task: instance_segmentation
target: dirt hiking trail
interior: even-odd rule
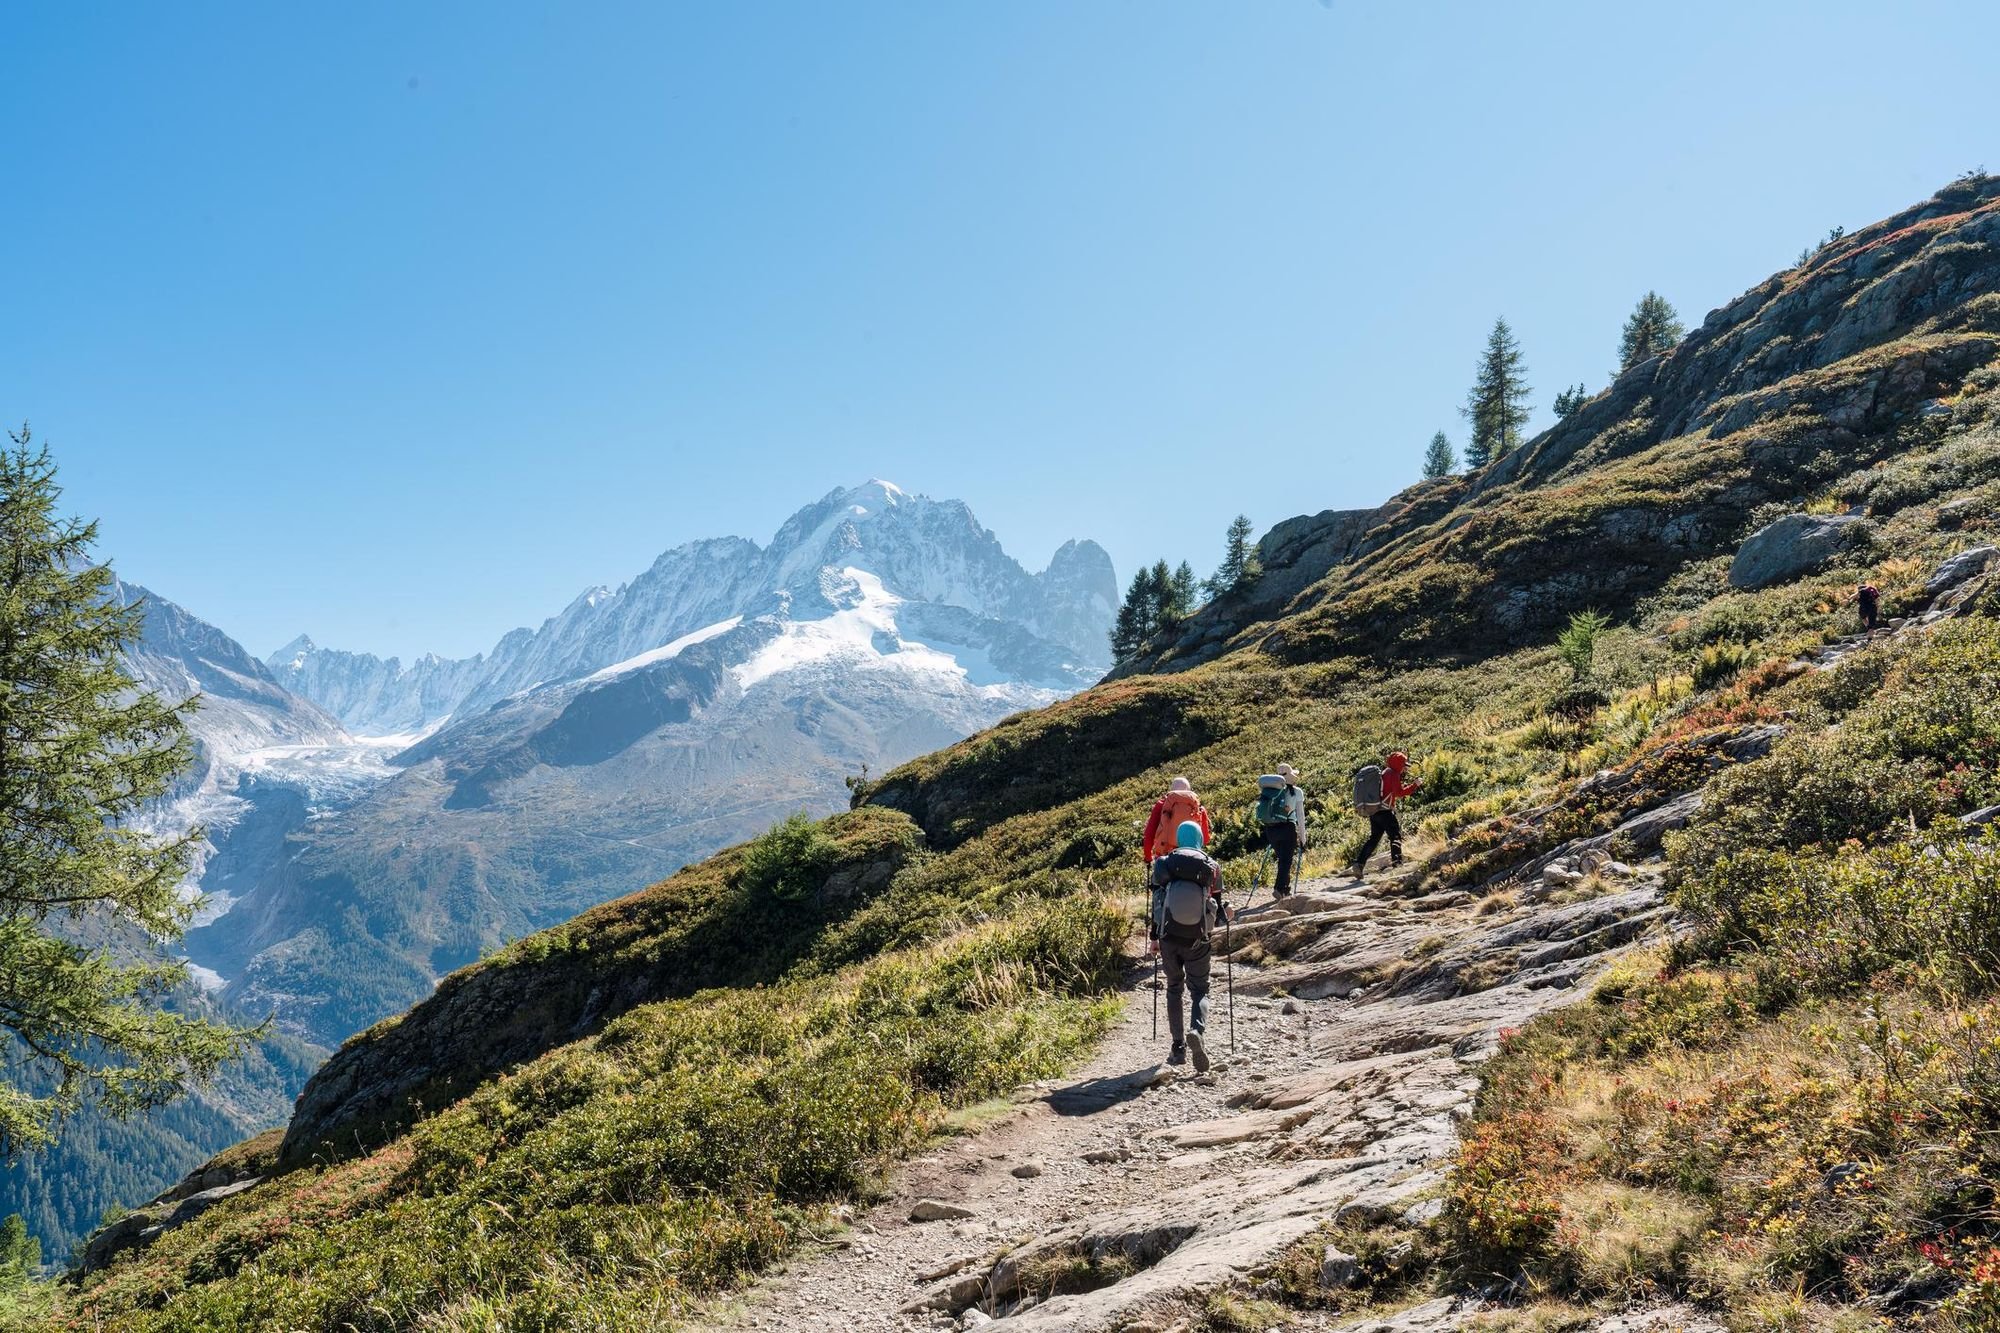
[[[1438,1213],[1443,1169],[1477,1085],[1476,1070],[1506,1029],[1578,996],[1580,983],[1612,953],[1665,927],[1666,914],[1648,870],[1619,867],[1627,879],[1608,893],[1560,904],[1538,885],[1517,898],[1481,899],[1462,891],[1400,897],[1404,880],[1311,879],[1285,901],[1261,897],[1231,932],[1236,984],[1234,1054],[1222,958],[1215,963],[1207,1041],[1215,1066],[1206,1076],[1166,1065],[1166,1020],[1152,1038],[1151,967],[1135,968],[1122,1015],[1091,1060],[1071,1078],[1022,1088],[991,1124],[898,1166],[884,1198],[830,1244],[805,1253],[743,1295],[709,1327],[886,1333],[1002,1324],[1023,1330],[1169,1330],[1187,1328],[1206,1290],[1259,1275],[1286,1249],[1328,1220],[1424,1220]],[[1361,1328],[1449,1328],[1457,1312],[1440,1301]],[[1336,1327],[1330,1314],[1296,1327]]]

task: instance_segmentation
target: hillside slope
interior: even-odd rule
[[[1071,1198],[1074,1216],[1032,1215],[1011,1259],[975,1249],[953,1272],[881,1274],[864,1231],[849,1253],[882,1304],[914,1300],[913,1327],[1005,1314],[1026,1328],[1327,1327],[1354,1309],[1408,1305],[1407,1329],[1478,1324],[1523,1290],[1561,1296],[1528,1327],[1590,1327],[1624,1304],[1683,1300],[1742,1326],[1870,1309],[1913,1322],[1979,1300],[1986,1243],[2000,1243],[1980,1155],[1995,1129],[1982,1064],[2000,955],[1969,923],[1995,917],[2000,881],[1956,822],[2000,801],[2000,604],[1988,541],[2000,517],[2000,180],[1978,178],[1827,250],[1715,314],[1686,342],[1486,472],[1406,491],[1358,538],[1307,519],[1288,528],[1288,601],[1213,607],[1161,661],[893,770],[823,826],[796,823],[456,974],[429,1001],[352,1039],[313,1082],[270,1176],[79,1283],[58,1320],[76,1328],[655,1327],[732,1318],[704,1302],[821,1234],[864,1190],[879,1161],[977,1123],[960,1108],[1064,1068],[1113,1024],[1133,903],[1132,821],[1175,771],[1188,773],[1222,819],[1215,845],[1239,887],[1256,873],[1245,812],[1257,773],[1290,759],[1324,801],[1358,762],[1398,744],[1424,765],[1407,874],[1302,902],[1312,918],[1273,915],[1236,950],[1239,989],[1367,1008],[1381,1040],[1254,1057],[1219,1071],[1218,1089],[1147,1091],[1183,1179],[1259,1182],[1240,1197],[1269,1227],[1230,1214],[1106,1216],[1122,1199]],[[1858,1016],[1871,983],[1899,1013],[1972,1016],[1963,1053],[1925,1019],[1926,1097],[1901,1102],[1895,1140],[1832,1091],[1903,1086],[1896,1048],[1839,1032],[1816,1067],[1739,1096],[1744,1078],[1812,1024],[1806,1001]],[[1470,1056],[1495,1053],[1459,1144],[1406,1142],[1382,1153],[1366,1200],[1333,1186],[1365,1157],[1402,1096],[1457,1105]],[[1785,547],[1780,575],[1739,591],[1729,572],[1743,541],[1788,514],[1830,536]],[[1943,937],[1881,886],[1927,856],[1967,873],[1941,885]],[[1578,965],[1665,924],[1654,881],[1698,930],[1686,943],[1597,973]],[[1613,619],[1575,677],[1548,644],[1572,613],[1593,606]],[[1435,1083],[1396,1091],[1344,1063],[1436,1050]],[[1895,634],[1854,644],[1848,593],[1863,574],[1880,584]],[[1755,980],[1744,946],[1812,962],[1810,986]],[[1319,853],[1348,854],[1360,831],[1342,809],[1314,803]],[[1720,1178],[1714,1145],[1755,1133],[1760,1178]],[[1563,1005],[1512,1032],[1510,999],[1540,982]],[[1811,876],[1849,883],[1848,909],[1814,919]],[[1896,1180],[1899,1212],[1849,1204],[1874,1180]],[[1423,1017],[1441,1003],[1478,1019],[1446,1032]],[[736,977],[718,966],[727,939],[755,950]],[[896,1309],[845,1312],[893,1328]]]

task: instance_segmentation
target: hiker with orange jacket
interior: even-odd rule
[[[1371,764],[1356,774],[1356,809],[1370,820],[1370,835],[1352,868],[1355,879],[1364,879],[1366,864],[1385,837],[1389,844],[1392,868],[1401,866],[1403,859],[1403,833],[1395,808],[1397,802],[1421,789],[1421,781],[1407,777],[1408,757],[1403,751],[1389,753],[1380,769]]]
[[[1154,804],[1142,836],[1142,857],[1148,864],[1176,850],[1177,830],[1183,821],[1193,821],[1201,828],[1204,846],[1211,835],[1208,813],[1195,794],[1190,781],[1184,776],[1176,776],[1171,781],[1167,792]]]

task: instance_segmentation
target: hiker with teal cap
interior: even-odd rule
[[[1211,936],[1214,926],[1228,921],[1220,866],[1203,851],[1205,839],[1200,824],[1189,819],[1177,826],[1175,849],[1152,862],[1149,952],[1157,954],[1166,968],[1169,1029],[1172,1044],[1167,1063],[1180,1066],[1191,1054],[1196,1072],[1206,1072],[1210,1064],[1204,1041],[1212,959]],[[1184,993],[1190,998],[1189,1011],[1184,1024],[1182,1005]]]

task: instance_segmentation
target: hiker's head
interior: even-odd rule
[[[1202,829],[1198,822],[1191,820],[1181,822],[1176,831],[1176,842],[1178,848],[1201,850],[1204,841]]]
[[[1281,763],[1275,767],[1275,773],[1286,781],[1287,785],[1292,785],[1296,783],[1298,776],[1297,772],[1291,765]]]
[[[1387,757],[1385,767],[1391,771],[1400,773],[1407,767],[1408,761],[1407,755],[1399,750],[1390,753]]]
[[[1171,780],[1168,788],[1169,792],[1192,792],[1192,786],[1190,780],[1184,776],[1176,776]]]

